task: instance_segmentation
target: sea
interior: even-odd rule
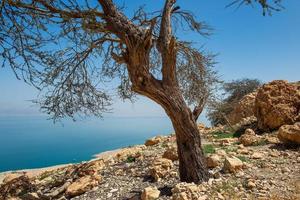
[[[166,135],[172,133],[173,129],[170,120],[166,117],[106,117],[102,119],[96,118],[88,118],[75,121],[67,120],[55,123],[43,116],[0,116],[0,172],[17,170],[38,168],[70,163],[76,163],[92,159],[95,154],[106,151],[138,144],[143,144],[146,139],[158,135]]]

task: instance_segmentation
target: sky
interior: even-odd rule
[[[181,38],[195,42],[198,47],[203,45],[206,50],[218,54],[216,60],[218,63],[215,68],[224,81],[243,78],[256,78],[266,82],[281,79],[292,81],[300,80],[300,0],[285,0],[283,4],[285,9],[280,12],[276,12],[271,16],[262,17],[262,12],[258,6],[250,7],[243,6],[237,9],[235,7],[225,8],[232,0],[178,0],[177,3],[183,10],[189,10],[193,12],[199,20],[204,21],[214,28],[213,35],[208,38],[204,38],[199,35],[182,32],[178,33]],[[0,115],[40,115],[39,108],[29,101],[37,97],[38,92],[33,88],[21,81],[16,79],[9,67],[0,69]],[[139,97],[139,100],[133,104],[129,102],[123,102],[116,99],[112,107],[112,112],[111,116],[145,117],[160,116],[165,116],[164,111],[157,105],[144,97]],[[125,11],[128,16],[141,5],[145,4],[147,10],[152,11],[159,10],[163,5],[163,0],[145,1],[147,0],[115,0],[120,5],[125,5]]]

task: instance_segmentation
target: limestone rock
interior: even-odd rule
[[[173,162],[171,160],[163,158],[159,158],[159,159],[154,160],[152,164],[149,168],[149,173],[152,178],[154,178],[155,181],[158,181],[162,178],[166,177],[168,174],[170,170],[173,166]]]
[[[167,149],[164,153],[162,157],[173,161],[178,160],[178,154],[176,146],[172,146],[172,147]]]
[[[300,145],[300,122],[298,122],[293,125],[285,125],[281,126],[278,132],[278,136],[279,140],[285,143],[296,144]]]
[[[98,174],[97,176],[85,176],[80,178],[68,186],[66,191],[66,195],[70,197],[72,197],[80,195],[90,190],[96,186],[97,186],[101,178]]]
[[[255,102],[254,113],[258,121],[258,127],[263,130],[271,130],[278,129],[280,126],[293,124],[300,119],[300,113],[299,115],[300,107],[300,90],[295,84],[291,84],[286,81],[280,80],[276,80],[278,81],[273,81],[269,83],[262,86],[258,91]]]
[[[222,169],[226,172],[229,172],[234,173],[241,169],[242,169],[243,165],[244,165],[242,161],[236,157],[232,156],[233,157],[225,157],[224,168]]]
[[[10,173],[8,174],[7,174],[3,180],[3,184],[7,183],[13,180],[14,179],[18,178],[24,175],[25,174],[17,173]]]
[[[207,196],[202,195],[201,192],[201,186],[199,186],[193,183],[185,183],[183,182],[176,185],[175,186],[172,190],[172,200],[203,200],[207,199]]]
[[[123,160],[123,161],[127,159],[129,156],[132,157],[136,158],[140,158],[143,156],[139,153],[146,149],[146,146],[144,145],[137,145],[133,147],[125,148],[121,149],[117,152],[116,157],[119,160]]]
[[[156,187],[148,187],[144,189],[141,196],[141,200],[154,200],[159,198],[160,192]]]
[[[23,195],[32,192],[35,188],[35,187],[30,181],[29,177],[25,175],[22,175],[22,176],[15,178],[9,181],[4,184],[0,185],[0,199],[17,199],[17,197],[23,198]]]
[[[257,92],[253,92],[244,96],[234,107],[231,113],[229,113],[227,117],[229,122],[233,125],[239,123],[243,119],[249,117],[254,116],[254,112],[253,111],[255,103],[255,100]]]
[[[162,140],[160,136],[156,136],[156,137],[151,138],[145,141],[145,145],[148,146],[152,146],[157,144],[161,142],[161,140]]]
[[[254,159],[260,159],[264,157],[264,154],[259,152],[254,152],[251,157]]]
[[[254,144],[258,141],[258,139],[255,133],[252,129],[246,129],[244,134],[240,136],[242,137],[239,138],[240,143],[244,145],[245,146],[250,146]]]
[[[219,156],[215,154],[212,155],[207,157],[207,167],[210,168],[214,168],[220,165],[221,160]]]
[[[78,176],[94,175],[98,173],[101,169],[103,169],[105,165],[103,160],[99,159],[101,160],[97,160],[89,162],[84,163],[78,166],[78,173],[77,171]]]

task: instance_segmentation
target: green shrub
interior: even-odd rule
[[[237,159],[238,157],[241,161],[246,162],[250,162],[250,161],[247,157],[243,156],[237,156]]]
[[[215,147],[211,144],[205,144],[207,145],[203,145],[203,151],[205,155],[213,153],[215,153]]]
[[[131,163],[136,161],[136,159],[134,157],[130,156],[128,156],[126,160],[126,163]]]
[[[234,135],[236,134],[232,133],[228,133],[220,132],[215,132],[213,133],[212,133],[214,138],[217,139],[231,138],[236,137]]]

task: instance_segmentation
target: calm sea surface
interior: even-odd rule
[[[101,119],[88,119],[81,121],[66,121],[54,124],[51,120],[46,120],[46,117],[0,117],[0,172],[4,171],[22,169],[37,168],[61,164],[78,162],[91,159],[93,155],[101,152],[131,145],[144,143],[144,139],[160,134],[165,135],[171,133],[173,129],[168,118],[124,118],[113,117]]]

